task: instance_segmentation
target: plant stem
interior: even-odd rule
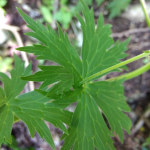
[[[124,78],[125,80],[129,80],[138,76],[142,74],[150,69],[150,63],[147,64],[140,68],[136,70],[131,72],[124,75],[123,75],[106,80],[108,81],[119,80]]]
[[[79,83],[82,84],[92,80],[93,79],[97,77],[110,71],[125,65],[135,61],[142,58],[147,56],[150,55],[150,51],[146,51],[141,54],[132,58],[122,62],[113,66],[108,68],[101,71],[86,78],[82,81]]]
[[[150,29],[150,21],[147,10],[145,0],[140,0],[141,5],[144,12],[145,17],[147,24],[149,27]]]

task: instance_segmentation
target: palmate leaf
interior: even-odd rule
[[[28,26],[34,31],[27,34],[41,41],[45,45],[41,46],[34,45],[30,47],[24,47],[17,49],[20,50],[38,55],[38,59],[45,59],[53,61],[59,64],[59,66],[40,66],[41,71],[38,72],[33,75],[22,77],[22,79],[43,82],[42,86],[37,91],[47,97],[51,97],[53,99],[47,105],[48,107],[61,109],[62,111],[72,103],[77,102],[76,109],[71,117],[68,131],[69,135],[65,133],[62,138],[65,138],[65,143],[62,148],[62,150],[70,150],[71,148],[74,150],[91,150],[95,148],[99,150],[106,150],[115,149],[111,137],[115,135],[119,135],[120,140],[123,141],[123,129],[125,129],[129,134],[131,125],[131,120],[122,112],[127,112],[131,110],[126,103],[123,94],[123,87],[122,85],[123,81],[98,81],[81,84],[81,81],[90,76],[107,68],[120,62],[120,60],[127,56],[124,52],[126,51],[129,40],[119,43],[119,40],[115,43],[111,35],[111,25],[104,25],[104,21],[101,14],[97,23],[97,28],[95,29],[93,10],[89,10],[87,6],[82,2],[82,7],[84,19],[79,15],[77,15],[78,20],[80,21],[83,32],[83,39],[82,54],[81,59],[78,55],[75,50],[71,45],[66,35],[61,30],[58,25],[59,33],[59,37],[48,25],[47,29],[38,22],[35,22],[20,10],[19,11],[21,15],[29,25]],[[46,91],[41,89],[53,83],[55,84],[51,88]],[[106,125],[106,121],[108,122],[110,129]],[[107,118],[104,121],[103,115]],[[112,71],[118,71],[118,69]],[[94,79],[102,77],[100,76]]]
[[[63,123],[63,122],[69,125],[72,114],[72,113],[62,110],[48,106],[49,101],[50,103],[50,98],[46,97],[45,97],[41,94],[35,91],[24,94],[21,95],[17,97],[17,96],[23,89],[26,83],[26,81],[21,80],[20,77],[21,76],[31,75],[31,62],[30,65],[26,68],[28,69],[24,69],[24,63],[22,63],[20,59],[15,55],[15,67],[11,72],[11,78],[10,78],[6,75],[2,73],[0,73],[1,78],[0,78],[4,84],[4,91],[1,87],[0,90],[0,141],[0,145],[3,143],[4,139],[9,143],[11,144],[11,133],[13,122],[17,121],[14,119],[18,118],[24,122],[28,126],[31,136],[33,137],[35,133],[35,131],[37,131],[41,137],[45,139],[54,150],[55,146],[51,135],[49,130],[47,126],[44,122],[43,120],[50,122],[56,127],[58,127],[64,131],[65,133],[69,133],[68,132]]]

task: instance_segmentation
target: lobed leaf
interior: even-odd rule
[[[54,145],[52,137],[48,128],[44,122],[43,120],[47,121],[51,123],[56,127],[58,127],[64,131],[65,133],[69,133],[68,132],[63,123],[62,120],[67,124],[69,124],[72,113],[67,112],[68,116],[65,116],[64,113],[66,114],[66,112],[61,110],[47,105],[50,101],[50,99],[35,91],[34,91],[24,94],[23,94],[17,97],[15,101],[11,103],[9,103],[11,111],[15,114],[14,115],[24,122],[25,122],[29,129],[31,136],[34,137],[35,130],[36,131],[37,131],[41,137],[45,139],[50,145],[53,149],[55,149],[55,145]]]
[[[123,94],[123,89],[122,85],[123,81],[111,81],[113,82],[105,81],[91,82],[81,85],[80,82],[86,78],[100,71],[117,64],[122,59],[127,56],[124,52],[126,51],[129,40],[119,43],[119,40],[115,43],[111,35],[111,25],[104,25],[104,20],[101,14],[97,22],[97,27],[95,28],[93,9],[89,10],[87,6],[82,2],[82,7],[84,19],[79,15],[77,15],[78,20],[80,21],[83,32],[83,36],[82,55],[80,59],[76,51],[70,43],[67,36],[62,31],[58,25],[59,36],[48,26],[45,28],[39,21],[35,22],[19,9],[19,12],[24,19],[28,23],[28,27],[34,31],[26,34],[33,37],[44,43],[41,45],[35,45],[27,47],[17,48],[20,50],[38,55],[37,59],[44,59],[56,62],[60,66],[40,66],[41,71],[38,72],[33,75],[22,77],[22,79],[35,81],[39,82],[43,82],[40,89],[35,90],[43,97],[52,100],[43,104],[45,107],[40,108],[42,112],[38,112],[34,110],[32,115],[36,118],[40,115],[45,121],[49,115],[47,111],[47,108],[52,111],[52,115],[56,111],[60,115],[60,119],[58,116],[50,119],[58,118],[59,118],[59,127],[66,133],[61,138],[66,140],[61,150],[68,150],[72,148],[74,150],[94,150],[95,148],[99,150],[115,150],[111,136],[119,135],[120,140],[123,141],[123,129],[125,129],[129,134],[131,125],[131,120],[122,112],[127,112],[131,110],[126,103]],[[73,114],[65,110],[69,105],[76,102],[78,103]],[[63,122],[70,126],[67,133],[61,123]],[[45,88],[50,84],[54,84],[50,89]],[[54,123],[53,119],[48,121]],[[22,106],[17,105],[23,110]],[[118,69],[112,71],[119,71],[119,67]],[[37,126],[37,129],[40,133],[40,130]],[[100,76],[92,80],[100,78]],[[17,112],[20,112],[19,108]]]
[[[121,140],[122,143],[123,141],[123,133],[122,129],[125,129],[130,135],[130,129],[132,124],[131,121],[122,111],[127,112],[128,112],[131,110],[125,101],[125,97],[123,95],[124,93],[123,88],[121,85],[123,81],[116,81],[112,82],[102,81],[100,82],[96,82],[89,84],[88,84],[86,88],[89,94],[91,94],[91,95],[96,102],[98,106],[102,111],[108,120],[111,130],[111,131],[117,135],[119,135],[119,137]],[[108,90],[109,88],[109,92]]]
[[[64,122],[69,126],[72,115],[73,114],[69,112],[64,110],[61,110],[52,106],[48,105],[49,104],[51,99],[35,91],[30,92],[19,96],[18,95],[23,89],[27,81],[20,80],[20,76],[24,76],[32,74],[31,73],[31,62],[29,65],[25,70],[24,67],[24,63],[22,63],[20,59],[15,55],[14,54],[15,60],[15,67],[11,72],[11,78],[10,78],[6,75],[4,73],[0,73],[1,79],[4,84],[4,91],[1,87],[0,90],[0,145],[3,143],[4,139],[9,143],[11,144],[11,134],[12,126],[14,121],[19,118],[21,120],[28,126],[31,136],[33,137],[35,133],[35,131],[37,131],[41,137],[45,139],[53,149],[56,149],[51,135],[49,130],[47,126],[44,121],[44,120],[52,123],[55,127],[59,127],[61,129],[67,134],[69,133],[63,123]]]
[[[2,99],[0,99],[0,135],[0,146],[5,138],[8,143],[11,143],[11,131],[13,123],[14,117],[13,113],[14,112],[10,111],[10,107],[8,103],[9,103],[12,101],[14,101],[15,97],[22,91],[24,87],[27,82],[28,81],[25,81],[21,80],[19,76],[30,75],[31,73],[31,62],[29,65],[25,70],[24,67],[24,63],[15,55],[14,54],[15,63],[15,67],[11,72],[11,78],[10,78],[5,74],[1,72],[0,73],[0,79],[3,83],[4,85],[4,89],[0,88],[1,94]]]
[[[32,63],[30,63],[28,67],[25,70],[24,68],[24,64],[14,53],[15,64],[15,68],[10,72],[11,78],[10,78],[5,74],[1,72],[0,73],[0,78],[1,76],[0,80],[3,82],[4,86],[4,91],[1,89],[3,91],[3,95],[5,90],[5,101],[10,101],[14,99],[24,88],[25,84],[26,86],[27,81],[24,81],[20,79],[20,76],[24,76],[29,75],[32,73],[31,70]]]

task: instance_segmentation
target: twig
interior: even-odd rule
[[[54,6],[53,15],[54,16],[55,15],[58,9],[59,5],[59,0],[55,0],[54,3],[53,8]],[[56,29],[56,21],[53,16],[53,20],[51,25],[53,29]]]
[[[130,36],[128,35],[142,32],[146,32],[150,31],[150,28],[134,28],[136,29],[131,29],[123,32],[117,33],[112,33],[112,37],[116,37],[120,38],[124,36]]]
[[[8,30],[13,33],[14,36],[17,42],[19,47],[23,47],[23,43],[21,38],[18,32],[20,29],[19,27],[8,25],[4,24],[6,25],[0,25],[0,29],[7,30]],[[29,64],[28,58],[26,53],[21,51],[21,53],[20,51],[23,61],[25,61],[25,66],[26,68]],[[34,83],[31,81],[29,81],[29,85],[28,83],[29,87],[29,89],[27,88],[25,88],[25,92],[28,92],[34,90]]]
[[[137,122],[135,126],[131,132],[131,134],[133,137],[144,124],[145,122],[150,128],[150,123],[147,119],[150,115],[150,108],[146,110],[144,114],[140,117],[139,121]],[[150,105],[150,103],[149,105],[148,108]]]
[[[135,49],[139,50],[145,47],[149,47],[150,46],[150,42],[143,42],[139,44],[135,43],[137,44],[131,44],[127,47],[131,49]]]

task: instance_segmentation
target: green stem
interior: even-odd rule
[[[150,69],[150,63],[147,64],[140,68],[136,70],[131,72],[124,75],[123,75],[109,79],[106,81],[110,81],[122,79],[129,80],[138,76],[142,74]]]
[[[145,17],[147,24],[149,27],[150,29],[150,21],[147,10],[145,0],[140,0],[141,5],[144,12]]]
[[[110,71],[125,65],[135,61],[144,57],[148,56],[150,53],[150,51],[144,51],[143,53],[139,55],[127,60],[113,66],[108,68],[101,71],[86,78],[82,81],[79,83],[82,84],[92,80],[93,79],[99,76],[108,72],[110,72]]]

